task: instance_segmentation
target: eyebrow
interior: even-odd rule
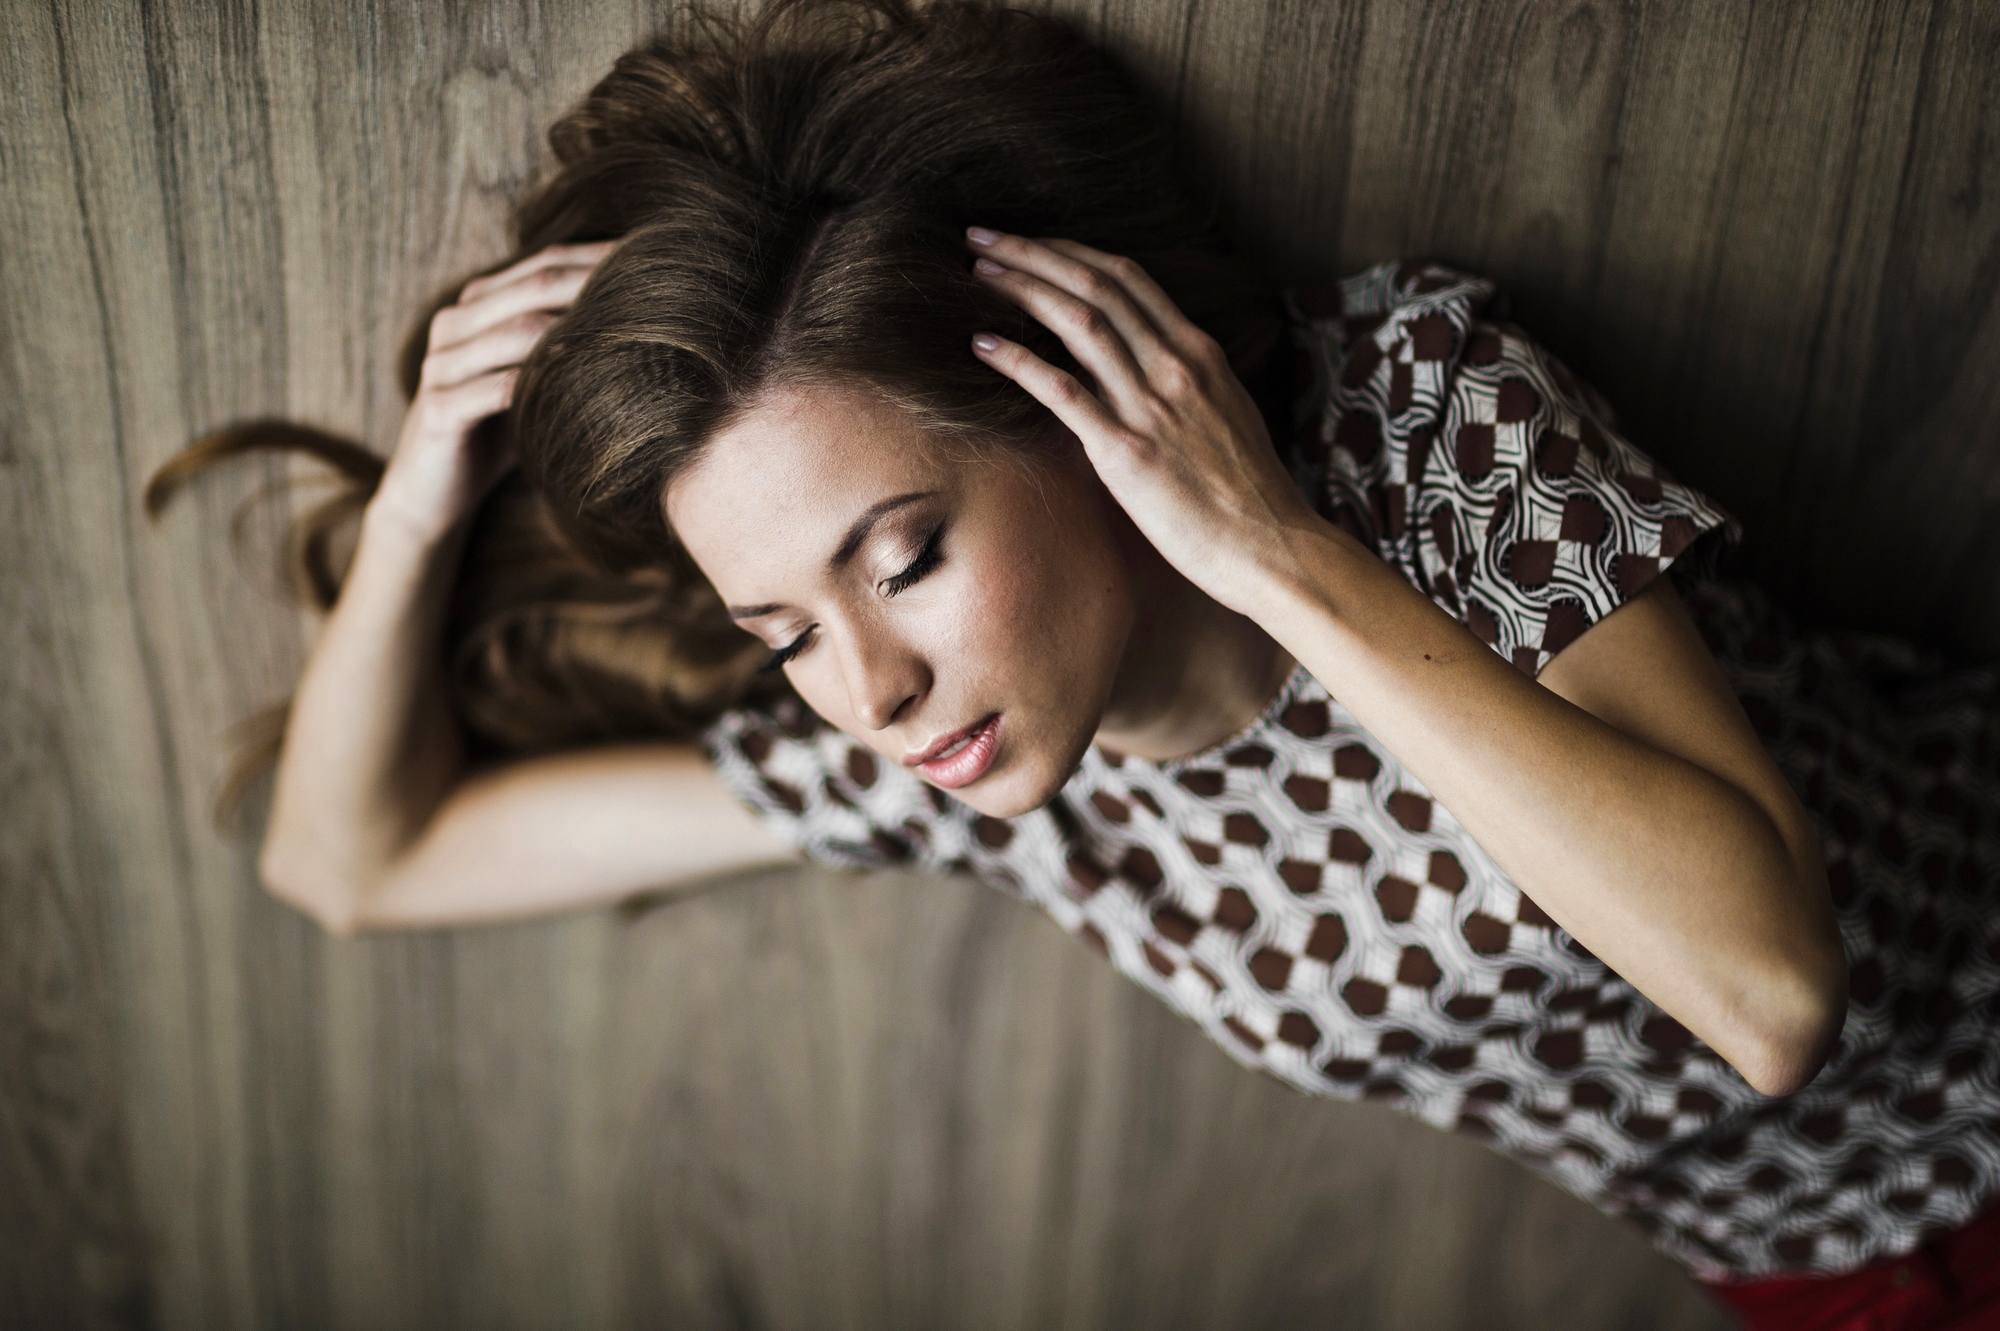
[[[828,562],[828,568],[837,570],[852,560],[877,522],[886,515],[910,504],[932,497],[937,492],[928,490],[902,494],[879,501],[860,515],[847,531]],[[727,607],[730,617],[737,620],[760,617],[782,608],[777,602],[753,605]]]

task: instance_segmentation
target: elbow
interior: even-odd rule
[[[1802,1090],[1814,1080],[1830,1055],[1840,1029],[1839,1023],[1829,1023],[1819,1031],[1784,1032],[1759,1039],[1749,1054],[1734,1061],[1736,1068],[1753,1089],[1763,1096],[1775,1098],[1788,1096]]]
[[[349,939],[361,933],[362,923],[359,911],[350,906],[320,912],[312,916],[327,934],[339,939]]]
[[[1768,1097],[1784,1097],[1802,1090],[1816,1078],[1837,1045],[1847,1018],[1849,969],[1843,938],[1828,895],[1824,872],[1814,855],[1802,892],[1809,905],[1806,915],[1777,937],[1759,978],[1747,992],[1739,992],[1744,1057],[1729,1059],[1754,1090]]]
[[[267,844],[258,861],[258,875],[265,889],[274,897],[306,915],[335,937],[350,938],[360,932],[364,923],[362,908],[365,893],[354,884],[343,882],[323,868],[301,865],[297,858]]]
[[[1847,978],[1844,956],[1836,949],[1832,958],[1816,958],[1813,964],[1795,966],[1768,987],[1751,1027],[1742,1058],[1731,1060],[1753,1089],[1768,1097],[1783,1097],[1800,1091],[1813,1081],[1830,1057],[1844,1027],[1847,1010]]]

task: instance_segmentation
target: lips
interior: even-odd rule
[[[943,788],[952,789],[969,784],[984,774],[991,765],[997,752],[1000,715],[991,714],[974,725],[942,737],[920,753],[904,759],[905,765],[914,767],[933,783]]]

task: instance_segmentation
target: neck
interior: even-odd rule
[[[1173,569],[1146,540],[1132,532],[1137,544],[1128,552],[1137,594],[1137,613],[1096,741],[1109,750],[1156,762],[1184,758],[1223,741],[1247,727],[1269,704],[1294,669],[1294,661],[1254,622],[1216,603]]]

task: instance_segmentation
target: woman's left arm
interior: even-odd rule
[[[1763,1094],[1785,1095],[1813,1079],[1845,1020],[1846,963],[1814,834],[1795,796],[1765,752],[1666,578],[1590,629],[1530,680],[1367,549],[1310,508],[1280,464],[1259,414],[1214,341],[1186,319],[1136,263],[1062,240],[1043,242],[973,230],[979,276],[1054,330],[1095,382],[1093,389],[1008,340],[981,333],[974,352],[1047,405],[1080,440],[1108,489],[1162,554],[1209,596],[1260,624],[1414,773],[1537,904],[1604,962],[1715,1049]]]

